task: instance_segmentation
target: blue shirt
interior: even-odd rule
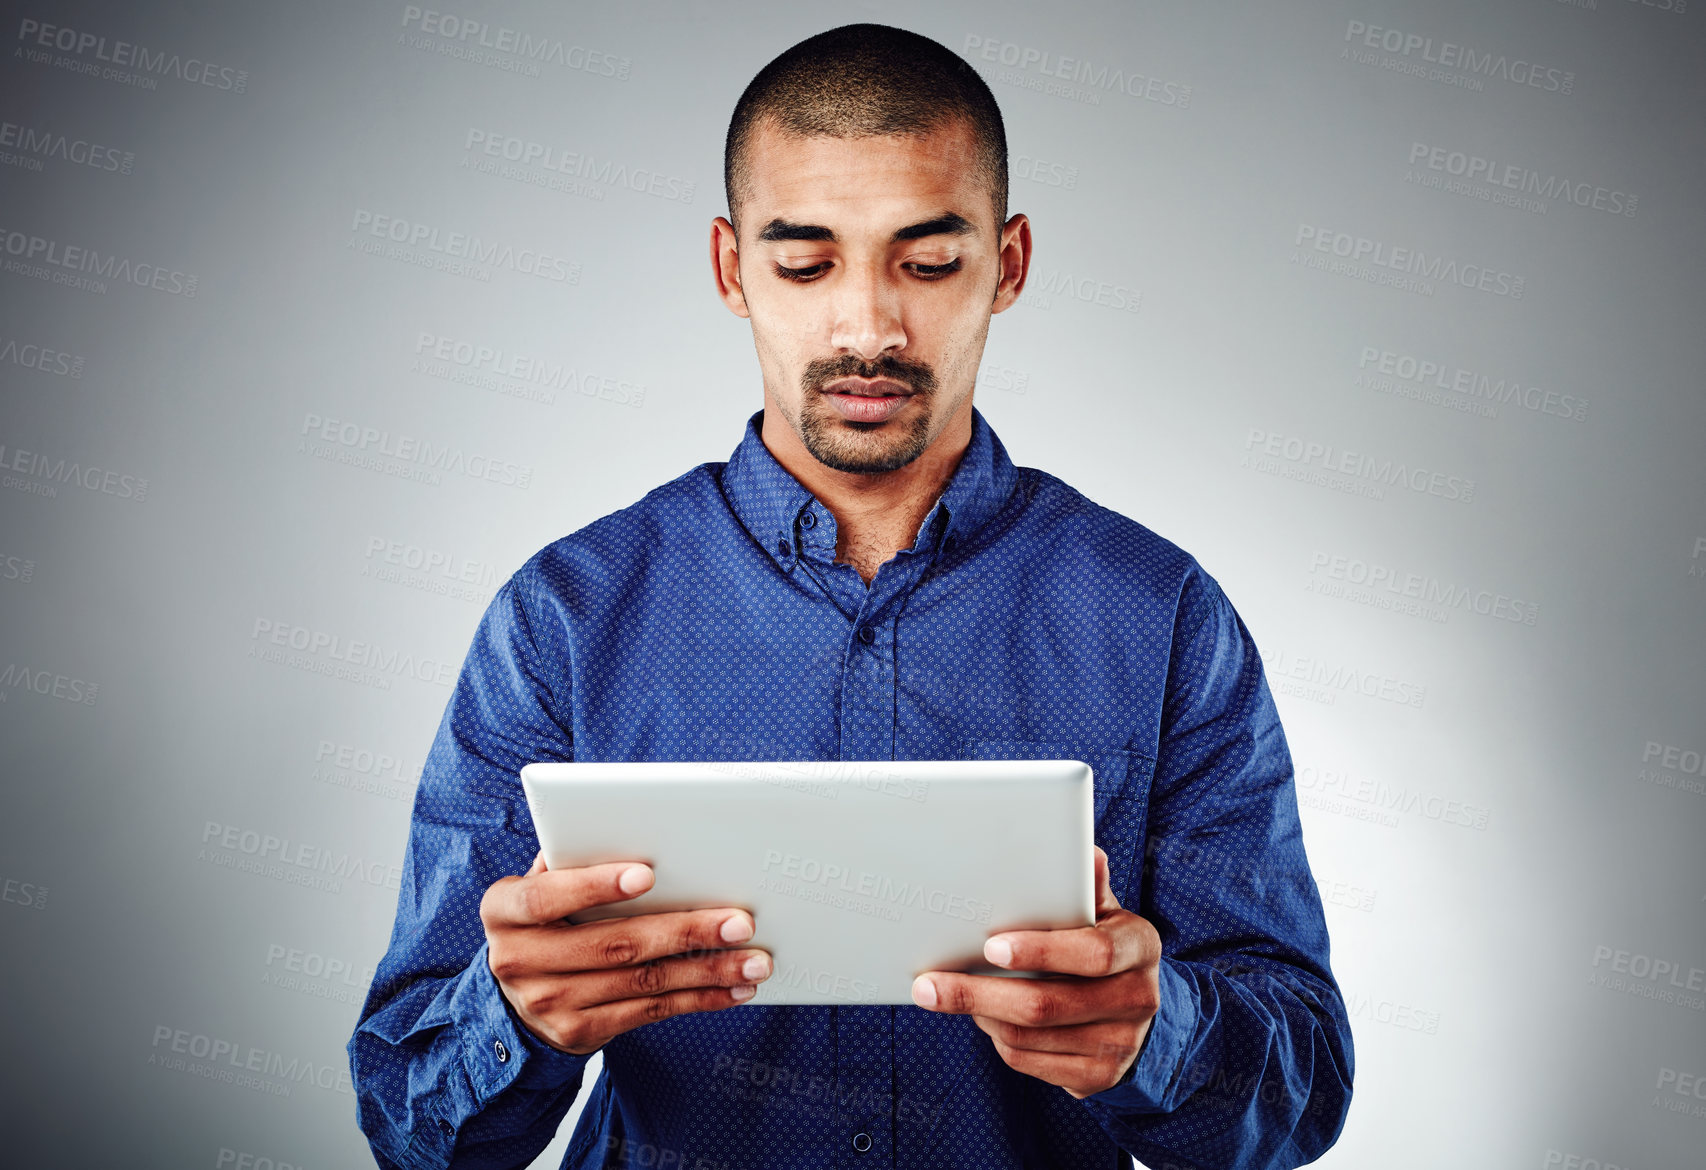
[[[553,1050],[520,1025],[492,977],[477,906],[490,883],[528,870],[538,846],[517,773],[531,760],[850,760],[1080,758],[1093,766],[1095,842],[1108,853],[1113,894],[1160,932],[1160,1008],[1124,1081],[1083,1099],[1009,1068],[971,1018],[907,1005],[741,1005],[649,1023],[610,1040],[563,1166],[709,1170],[767,1168],[1125,1167],[1127,1152],[1157,1170],[1302,1165],[1335,1141],[1348,1108],[1354,1063],[1347,1012],[1332,973],[1322,905],[1304,853],[1288,746],[1250,634],[1217,583],[1182,549],[1040,470],[1015,466],[979,411],[969,446],[914,538],[866,584],[851,565],[835,563],[836,520],[763,446],[756,412],[727,463],[706,463],[540,550],[504,583],[483,615],[431,747],[415,799],[394,929],[348,1047],[361,1124],[382,1167],[523,1167],[546,1146],[579,1092],[587,1058]]]

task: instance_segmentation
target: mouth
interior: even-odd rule
[[[823,394],[840,416],[847,421],[872,423],[885,421],[904,407],[916,393],[912,388],[891,379],[865,379],[849,377],[833,380],[823,388]]]
[[[853,377],[835,379],[824,387],[824,392],[830,394],[841,394],[856,397],[882,397],[891,396],[910,397],[914,392],[911,388],[891,379],[864,379]]]

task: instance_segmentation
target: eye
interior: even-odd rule
[[[960,260],[957,258],[949,263],[937,265],[914,264],[909,265],[923,280],[939,280],[959,270],[962,265]]]
[[[962,261],[957,258],[950,262],[938,265],[912,264],[904,266],[913,270],[920,279],[928,281],[940,280],[961,269]],[[790,268],[779,264],[773,265],[776,275],[784,279],[799,282],[807,282],[815,279],[830,265],[826,262],[811,266],[800,268]]]

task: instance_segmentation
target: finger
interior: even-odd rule
[[[1106,979],[1086,979],[1070,976],[1023,978],[929,971],[914,979],[913,1002],[944,1014],[983,1015],[1030,1027],[1045,1027],[1092,1022],[1107,1017],[1118,1005],[1110,1005],[1109,999],[1121,990]],[[1123,981],[1129,977],[1123,974],[1110,978]],[[933,993],[924,991],[925,983],[934,988]],[[935,1003],[927,1002],[931,993]]]
[[[489,888],[480,908],[486,926],[543,925],[592,906],[627,900],[651,888],[654,875],[649,864],[629,862],[613,862],[581,867],[568,867],[499,880]]]
[[[753,936],[753,921],[749,912],[738,907],[664,912],[580,924],[542,935],[537,945],[548,945],[555,967],[564,973],[625,967],[671,956],[704,957],[723,952]]]
[[[608,1039],[643,1025],[690,1012],[713,1011],[737,1005],[752,997],[751,984],[741,984],[731,988],[705,988],[680,990],[649,997],[622,1000],[589,1008],[580,1014],[582,1018],[577,1031],[581,1037],[594,1038],[588,1052],[603,1045]]]
[[[1103,976],[1136,969],[1158,958],[1161,952],[1160,937],[1151,923],[1137,915],[1121,910],[1100,919],[1095,926],[1049,930],[1007,931],[990,936],[985,943],[983,956],[991,962],[1006,969],[1040,971],[1083,976]]]
[[[1121,908],[1111,889],[1111,881],[1107,853],[1097,845],[1094,850],[1096,856],[1095,865],[1095,882],[1096,888],[1095,911],[1098,921],[1104,916]]]
[[[774,969],[772,957],[762,949],[725,950],[714,955],[664,958],[626,967],[582,973],[570,977],[564,998],[584,1009],[603,1004],[694,988],[727,988],[743,984],[757,984],[770,976]]]
[[[546,872],[546,867],[543,850],[537,852],[533,863],[523,876],[533,876],[533,875]]]
[[[1083,1055],[1046,1052],[1012,1048],[995,1039],[994,1046],[1004,1062],[1016,1071],[1064,1088],[1076,1098],[1080,1099],[1113,1083],[1113,1062]]]
[[[1011,1048],[1033,1051],[1070,1053],[1098,1058],[1123,1058],[1134,1054],[1148,1025],[1129,1021],[1106,1021],[1057,1027],[1033,1028],[981,1015],[975,1015],[971,1017],[980,1030]]]

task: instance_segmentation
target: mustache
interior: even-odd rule
[[[838,357],[813,360],[807,364],[802,374],[802,387],[808,391],[820,390],[829,382],[839,378],[856,377],[867,379],[888,378],[905,383],[919,394],[928,394],[935,390],[937,381],[933,371],[927,364],[907,361],[890,355],[881,356],[873,362],[864,362],[847,354]]]

